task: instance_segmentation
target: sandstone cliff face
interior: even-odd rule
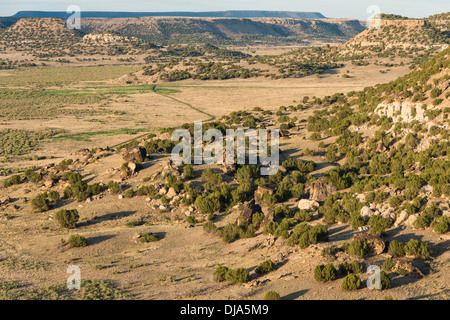
[[[393,117],[392,118],[394,122],[403,121],[409,122],[415,120],[422,122],[428,120],[428,118],[425,114],[425,110],[422,108],[422,104],[405,101],[405,102],[382,103],[378,105],[375,112],[381,116]]]

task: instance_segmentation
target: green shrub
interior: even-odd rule
[[[361,285],[361,280],[359,276],[355,274],[351,273],[352,274],[348,274],[343,280],[341,285],[341,289],[346,291],[350,291],[359,289]]]
[[[141,238],[140,236],[139,241],[142,243],[146,243],[159,241],[159,239],[157,235],[153,233],[144,233],[146,234],[141,234]]]
[[[422,260],[426,260],[430,258],[432,252],[429,243],[425,241],[422,241],[414,239],[410,239],[408,243],[405,246],[405,251],[406,255],[410,255]]]
[[[379,290],[386,290],[391,288],[392,287],[390,278],[389,277],[384,271],[381,271],[380,274],[381,285],[381,289]]]
[[[226,277],[226,275],[229,270],[227,267],[223,266],[218,266],[214,272],[213,275],[215,281],[220,282],[225,281]]]
[[[368,223],[371,227],[370,232],[371,234],[378,233],[383,234],[387,228],[391,227],[391,220],[388,218],[384,218],[378,215],[375,215],[371,216]]]
[[[247,282],[249,279],[249,272],[244,268],[238,268],[236,269],[229,269],[226,274],[225,276],[225,280],[230,284],[239,284]]]
[[[255,270],[256,273],[260,275],[266,274],[270,272],[275,270],[275,266],[273,262],[269,259],[270,260],[267,260],[258,265],[258,266]]]
[[[188,216],[186,219],[186,220],[190,225],[194,225],[199,222],[198,221],[194,216],[193,216]]]
[[[298,183],[294,185],[291,190],[291,193],[293,197],[298,199],[301,198],[301,197],[304,192],[304,184],[300,183]]]
[[[415,221],[414,220],[413,226],[414,228],[419,229],[425,229],[430,225],[430,221],[427,217],[423,215],[419,215]]]
[[[325,265],[319,265],[315,267],[314,272],[314,279],[317,281],[321,282],[332,281],[336,279],[337,273],[336,269],[335,268],[332,264],[327,264]]]
[[[3,187],[6,188],[11,187],[9,186],[16,185],[22,183],[22,177],[19,175],[14,175],[8,180],[3,181]]]
[[[362,258],[367,256],[370,252],[369,248],[366,242],[362,240],[354,240],[352,241],[351,241],[348,247],[347,251],[350,255]]]
[[[363,272],[363,265],[359,262],[355,260],[350,263],[344,262],[340,264],[338,268],[340,272],[344,275],[347,275],[351,273],[358,274]]]
[[[250,225],[246,226],[240,227],[239,234],[239,238],[242,239],[252,238],[256,236],[256,230],[254,226],[253,225]]]
[[[405,248],[404,244],[396,240],[392,240],[389,244],[388,249],[388,253],[393,256],[396,257],[401,257],[405,255]]]
[[[219,231],[218,227],[213,223],[213,222],[209,221],[203,224],[203,230],[208,233],[217,234]]]
[[[221,206],[218,198],[215,197],[211,194],[212,195],[198,196],[195,201],[195,206],[201,213],[206,214],[218,212],[220,210]]]
[[[321,252],[321,256],[323,257],[327,257],[332,256],[337,252],[336,248],[331,246],[326,246],[328,247],[324,247]]]
[[[48,195],[50,199],[54,203],[56,203],[58,200],[59,202],[60,196],[59,192],[58,192],[54,190],[53,190],[49,192]]]
[[[278,225],[277,223],[273,221],[269,221],[264,227],[263,230],[263,234],[270,234],[274,235],[278,227]]]
[[[76,234],[74,234],[70,236],[68,242],[71,247],[85,247],[87,244],[87,240],[83,236]]]
[[[307,210],[300,210],[300,211],[295,213],[294,218],[300,222],[307,222],[312,220],[312,213]]]
[[[195,178],[195,173],[192,165],[188,164],[183,167],[183,175],[185,179],[190,179]]]
[[[450,225],[450,220],[449,218],[445,216],[441,216],[433,221],[431,224],[431,226],[436,233],[440,234],[444,234],[448,232]]]
[[[354,229],[358,229],[360,227],[364,226],[366,223],[366,221],[364,217],[363,217],[359,214],[358,214],[354,216],[353,217],[351,220],[351,227]]]
[[[390,271],[391,271],[395,264],[394,263],[393,259],[390,257],[389,257],[384,261],[383,265],[383,269],[389,272]]]
[[[240,234],[240,230],[241,230],[239,226],[235,224],[231,223],[228,224],[220,230],[219,234],[223,241],[223,242],[228,243],[232,242],[233,240],[238,239]]]
[[[57,220],[61,227],[66,228],[74,228],[79,219],[79,215],[77,209],[69,210],[62,209],[56,213],[55,218]]]
[[[48,194],[46,193],[41,193],[36,196],[36,197],[32,199],[31,203],[32,207],[35,211],[42,212],[48,211],[50,208],[50,203],[48,199]]]
[[[124,193],[124,197],[127,198],[132,198],[134,196],[134,192],[133,188],[129,188],[131,189],[126,189],[128,190]]]
[[[281,296],[275,291],[268,291],[264,296],[264,300],[281,300]]]
[[[121,186],[119,184],[112,181],[109,181],[107,185],[108,188],[111,194],[116,195],[123,191],[122,190]]]

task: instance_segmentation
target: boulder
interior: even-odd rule
[[[262,228],[268,223],[271,221],[274,221],[275,217],[275,213],[274,210],[268,210],[266,214],[265,212],[264,218],[261,224],[261,228]]]
[[[318,202],[314,200],[302,199],[301,199],[298,204],[298,209],[302,210],[306,210],[313,211],[317,210],[319,207],[320,206]]]
[[[245,203],[239,207],[240,212],[238,217],[236,221],[236,224],[241,225],[248,225],[252,223],[252,219],[253,213],[260,212],[261,212],[261,208],[260,206],[256,204],[254,200],[250,200],[252,201]]]
[[[130,170],[131,170],[131,174],[134,174],[136,171],[137,166],[136,163],[132,162],[129,162],[127,165]]]
[[[268,193],[266,194],[272,195],[274,192],[274,190],[270,188],[259,186],[255,192],[255,196],[257,196],[257,195],[262,199],[264,195],[264,194]]]
[[[374,216],[374,211],[373,211],[367,206],[365,206],[361,208],[360,213],[361,216],[366,218],[370,218],[373,214]]]
[[[169,189],[166,194],[166,198],[170,199],[174,198],[177,194],[175,190],[173,188],[169,188]]]
[[[399,215],[396,220],[394,224],[394,227],[397,227],[403,224],[408,218],[408,214],[404,209]]]
[[[121,154],[124,162],[143,162],[147,156],[147,152],[145,148],[141,147],[132,147],[128,149],[124,148],[121,150]]]
[[[415,222],[417,218],[420,215],[418,214],[413,214],[408,217],[404,223],[406,225],[412,227],[414,222]]]
[[[321,201],[325,201],[329,195],[334,194],[337,190],[337,189],[334,185],[327,183],[322,180],[316,180],[305,185],[305,192],[309,193],[309,198],[312,200]]]
[[[384,251],[385,247],[385,243],[379,234],[375,234],[373,235],[365,233],[361,233],[359,234],[355,234],[352,238],[352,240],[361,240],[367,243],[368,246],[373,253],[377,255],[382,253]]]

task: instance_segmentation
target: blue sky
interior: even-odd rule
[[[329,0],[278,0],[274,1],[264,0],[222,0],[218,1],[210,0],[106,0],[93,1],[89,0],[0,0],[0,16],[9,16],[21,10],[64,11],[70,5],[78,5],[82,11],[131,11],[135,12],[144,11],[205,11],[228,10],[264,10],[297,11],[320,12],[329,18],[351,18],[366,19],[371,15],[366,12],[369,6],[376,5],[381,8],[381,12],[399,14],[411,17],[425,17],[432,14],[450,11],[450,0],[444,0]]]

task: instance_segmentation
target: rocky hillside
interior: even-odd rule
[[[450,34],[441,27],[450,21],[450,20],[443,20],[439,22],[439,25],[427,19],[421,20],[404,19],[400,20],[382,19],[380,28],[367,29],[348,42],[341,48],[341,52],[346,52],[354,55],[369,56],[375,56],[381,58],[390,58],[409,57],[416,60],[416,63],[419,63],[429,56],[446,48],[450,42]]]
[[[441,53],[426,62],[413,72],[391,83],[381,86],[379,90],[384,100],[377,107],[376,111],[379,115],[384,116],[391,117],[395,123],[404,121],[408,122],[415,121],[424,124],[428,127],[436,125],[442,128],[449,129],[448,115],[450,108],[450,49],[446,49]]]
[[[26,51],[39,58],[58,57],[80,55],[89,55],[100,54],[107,55],[138,54],[146,52],[151,49],[158,47],[144,40],[132,37],[123,36],[113,32],[106,31],[87,34],[78,30],[74,30],[68,29],[64,20],[57,18],[24,18],[0,32],[0,44],[9,50],[18,51]]]
[[[10,48],[13,48],[18,51],[30,50],[41,51],[52,50],[50,49],[61,50],[81,40],[83,34],[77,30],[71,30],[67,28],[63,20],[56,18],[48,18],[44,19],[38,18],[28,18],[26,19],[22,19],[4,30],[0,34],[0,40],[2,44]]]
[[[267,18],[244,19],[228,18],[179,18],[145,17],[143,18],[116,18],[112,19],[90,18],[83,19],[83,30],[88,33],[95,31],[111,30],[127,36],[132,36],[146,40],[153,43],[161,44],[174,44],[196,42],[204,42],[220,44],[243,44],[261,42],[283,43],[317,39],[329,41],[345,42],[365,29],[357,20],[311,20]]]

